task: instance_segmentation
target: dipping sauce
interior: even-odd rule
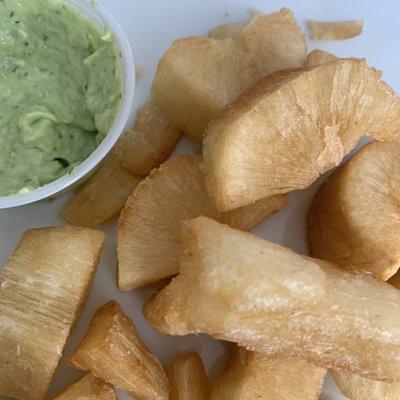
[[[0,196],[25,192],[49,183],[69,172],[93,152],[109,131],[117,114],[121,99],[121,81],[120,66],[112,34],[100,30],[74,8],[59,0],[0,0]]]

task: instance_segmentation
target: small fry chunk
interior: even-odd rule
[[[339,164],[343,158],[366,133],[380,140],[391,140],[397,135],[400,122],[400,99],[388,85],[381,80],[380,73],[366,65],[365,60],[355,59],[339,59],[317,66],[283,71],[267,76],[241,95],[210,122],[205,133],[203,156],[205,172],[205,186],[218,211],[227,211],[274,195],[308,187],[322,174]]]
[[[154,328],[171,335],[183,335],[193,333],[206,333],[218,339],[234,342],[247,349],[273,356],[300,358],[323,367],[351,372],[373,379],[388,381],[400,380],[400,360],[398,356],[400,349],[400,291],[365,274],[345,272],[326,262],[302,256],[282,247],[247,233],[236,230],[201,216],[185,224],[183,231],[180,275],[144,305],[144,314]]]
[[[119,220],[118,231],[118,285],[120,289],[126,291],[177,274],[179,270],[179,239],[182,222],[202,215],[223,221],[236,227],[249,230],[285,205],[287,201],[287,195],[282,195],[260,200],[254,204],[226,213],[220,214],[216,211],[203,186],[203,177],[200,167],[202,158],[194,156],[182,156],[166,162],[138,186],[127,202]]]
[[[333,371],[332,374],[336,384],[340,390],[342,394],[350,400],[398,400],[400,397],[400,382],[388,383],[371,380],[355,375]]]
[[[90,229],[70,227],[59,227],[32,230],[25,232],[4,268],[0,283],[0,395],[26,400],[40,400],[44,398],[63,352],[64,346],[85,302],[89,292],[104,242],[104,234]]]
[[[327,62],[333,61],[337,59],[337,57],[330,53],[318,49],[311,51],[307,56],[305,62],[305,67],[315,66],[323,64]]]
[[[110,301],[95,312],[89,328],[84,338],[69,360],[74,367],[91,372],[94,376],[123,390],[140,400],[168,400],[168,380],[160,362],[144,345],[138,337],[134,326],[115,301]]]
[[[230,356],[223,370],[213,385],[210,400],[317,400],[321,393],[327,370],[323,368],[310,364],[303,360],[276,358],[259,353],[251,352],[233,345]]]
[[[274,214],[284,207],[288,200],[288,194],[281,194],[279,195],[273,196],[263,199],[261,199],[252,204],[247,205],[227,212],[220,213],[221,221],[234,228],[242,230],[249,231],[266,219]]]
[[[319,189],[310,208],[308,218],[308,241],[311,255],[350,269],[356,268],[371,273],[378,279],[387,280],[399,271],[400,263],[400,238],[399,234],[400,224],[399,216],[400,192],[400,143],[395,141],[389,142],[374,142],[369,143],[360,150],[343,166],[338,169]]]
[[[173,125],[168,116],[154,106],[154,102],[150,100],[138,111],[134,127],[131,132],[124,136],[118,144],[115,151],[116,155],[122,164],[131,172],[136,175],[145,176],[149,174],[152,169],[158,166],[167,159],[178,143],[182,136],[182,131]]]
[[[361,34],[363,27],[363,20],[353,20],[337,22],[328,22],[309,20],[308,25],[311,31],[312,39],[317,40],[340,40],[349,39],[357,36]]]
[[[76,382],[61,392],[52,399],[55,400],[117,400],[116,394],[113,388],[109,385],[94,377],[88,373]]]
[[[248,25],[249,21],[243,21],[245,22],[241,22],[225,24],[218,26],[212,30],[209,34],[210,37],[214,39],[219,39],[221,40],[231,38],[235,38],[239,36],[244,28]]]
[[[170,381],[171,391],[169,400],[209,400],[209,395],[210,389],[207,375],[200,357],[197,353],[192,353],[181,357],[175,361],[168,367],[167,372]]]
[[[235,38],[220,40],[207,37],[192,37],[175,41],[163,56],[158,66],[152,89],[152,98],[159,109],[171,118],[172,123],[181,129],[190,137],[201,142],[207,124],[220,110],[233,100],[244,90],[251,86],[263,76],[283,68],[297,68],[303,64],[306,52],[305,39],[290,10],[284,9],[277,12],[252,19]]]
[[[112,153],[89,180],[82,185],[68,203],[64,207],[61,212],[61,216],[74,225],[92,227],[103,223],[119,214],[127,199],[134,189],[139,184],[140,180],[123,167]]]

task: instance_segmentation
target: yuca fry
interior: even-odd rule
[[[350,400],[398,400],[400,397],[400,382],[388,383],[370,380],[356,375],[332,371],[332,373],[334,380],[342,394]]]
[[[4,268],[0,283],[0,395],[26,400],[39,400],[44,398],[62,354],[65,344],[85,302],[95,273],[104,242],[104,234],[90,229],[69,227],[57,227],[32,230],[25,232]]]
[[[317,40],[340,40],[349,39],[357,36],[361,34],[363,27],[363,20],[354,20],[335,22],[328,22],[309,20],[308,25],[311,31],[312,39]]]
[[[114,301],[110,301],[95,312],[89,328],[84,338],[69,361],[74,367],[91,372],[94,376],[123,390],[134,397],[141,400],[167,400],[169,391],[167,377],[160,362],[144,345],[138,337],[134,326],[130,320],[122,311],[119,305]]]
[[[317,400],[321,393],[327,370],[323,368],[310,364],[303,360],[276,358],[266,355],[252,352],[232,345],[230,352],[230,356],[224,368],[213,384],[210,400],[252,400],[256,399],[263,400]]]
[[[202,215],[223,221],[235,227],[249,230],[266,218],[276,212],[286,204],[287,196],[283,195],[261,200],[251,205],[226,213],[218,214],[203,187],[203,177],[200,167],[202,158],[194,156],[182,156],[165,162],[159,169],[153,171],[148,178],[141,183],[129,198],[121,214],[118,226],[118,288],[125,291],[175,275],[179,272],[179,264],[178,260],[180,251],[179,242],[182,222]]]
[[[191,353],[181,357],[172,363],[167,370],[167,374],[169,378],[171,389],[169,400],[209,400],[210,389],[207,375],[200,357],[197,353]]]
[[[284,207],[287,203],[289,197],[287,193],[278,195],[259,200],[254,203],[226,212],[220,213],[220,221],[234,228],[246,231],[249,231],[266,219],[274,214]]]
[[[110,154],[91,178],[81,186],[72,198],[64,207],[61,212],[61,216],[72,224],[82,226],[95,226],[103,223],[117,215],[121,210],[129,196],[140,181],[140,179],[131,174],[116,158],[114,154]]]
[[[205,126],[211,117],[244,89],[252,84],[260,77],[271,71],[287,67],[296,67],[302,64],[306,51],[305,41],[290,11],[284,10],[261,18],[262,21],[251,21],[235,43],[231,39],[227,42],[208,38],[189,38],[178,41],[164,56],[159,65],[149,101],[139,110],[134,128],[117,145],[115,153],[122,165],[134,174],[144,176],[167,159],[176,146],[183,134],[181,128],[198,123],[202,126],[195,132],[197,139],[201,138]],[[85,225],[91,226],[102,223],[118,214],[127,193],[136,182],[129,182],[134,179],[120,170],[127,182],[116,187],[112,177],[107,175],[105,165],[97,174],[88,181],[64,212],[64,216],[73,223],[87,220]],[[105,199],[101,207],[93,207],[90,199]],[[201,73],[200,76],[193,75],[193,71],[203,71],[202,62],[210,73]],[[103,186],[114,190],[101,191]],[[227,57],[232,58],[232,63],[227,62]],[[98,185],[99,180],[103,185]]]
[[[365,60],[353,59],[339,59],[318,66],[282,71],[264,78],[221,112],[207,127],[203,148],[203,155],[206,179],[205,186],[219,211],[227,211],[274,195],[308,187],[322,174],[340,163],[343,158],[366,133],[380,140],[389,140],[397,135],[400,122],[400,100],[389,86],[380,79],[380,73],[366,65]]]
[[[251,22],[249,21],[244,21],[242,22],[225,24],[218,26],[208,33],[210,37],[216,39],[222,39],[235,38],[239,36],[244,28]],[[250,12],[252,18],[257,17],[264,15],[263,13],[257,10],[251,10]]]
[[[96,378],[89,373],[61,392],[52,399],[55,400],[117,400],[117,397],[113,388],[109,385]]]
[[[336,60],[337,58],[336,56],[330,53],[317,49],[312,51],[307,55],[304,66],[305,65],[307,67],[320,65],[330,61]]]
[[[302,256],[282,247],[247,233],[233,229],[201,216],[185,224],[181,241],[182,250],[180,275],[144,305],[144,314],[154,328],[171,335],[184,335],[192,333],[206,333],[218,339],[234,342],[246,348],[273,356],[301,358],[322,367],[343,370],[374,379],[387,381],[400,380],[400,321],[398,317],[400,310],[400,292],[384,282],[380,282],[365,274],[345,272],[326,262]]]
[[[311,254],[345,266],[370,271],[375,277],[385,280],[393,276],[388,282],[399,289],[399,274],[396,274],[400,265],[400,243],[398,239],[398,209],[396,200],[400,194],[395,182],[400,181],[399,166],[400,144],[396,142],[372,142],[365,146],[322,185],[316,195],[309,213],[308,235]],[[386,383],[371,380],[347,373],[333,371],[333,378],[343,394],[351,400],[394,400],[400,398],[400,382]]]
[[[399,270],[400,264],[399,210],[400,194],[400,143],[395,141],[391,142],[378,142],[374,141],[365,146],[343,166],[338,169],[319,189],[310,208],[308,218],[308,239],[311,256],[326,260],[346,268],[355,268],[369,272],[381,280],[387,280]]]
[[[172,122],[193,139],[201,141],[205,128],[210,120],[225,106],[234,99],[245,89],[252,85],[263,76],[283,68],[297,68],[303,64],[306,52],[305,39],[290,10],[284,9],[278,12],[253,18],[235,39],[219,40],[207,37],[195,37],[176,40],[160,60],[152,89],[152,98],[161,111],[170,117]]]
[[[245,21],[241,22],[225,24],[218,26],[211,31],[210,31],[209,35],[211,38],[223,40],[224,39],[233,38],[237,38],[241,33],[244,27],[248,25],[249,21]]]
[[[124,136],[117,145],[115,152],[118,158],[125,167],[132,173],[143,176],[148,175],[151,170],[165,161],[174,149],[181,138],[183,133],[173,125],[168,116],[154,106],[153,102],[150,99],[138,112],[135,124],[131,132]]]

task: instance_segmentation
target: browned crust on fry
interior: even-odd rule
[[[356,268],[371,273],[378,279],[387,280],[397,272],[400,266],[400,240],[398,232],[400,228],[399,217],[400,192],[397,185],[400,180],[400,144],[396,142],[379,142],[375,141],[365,146],[343,166],[336,171],[319,189],[315,196],[308,214],[308,237],[309,249],[312,256],[329,261],[348,269]]]
[[[282,194],[259,200],[254,203],[229,211],[221,213],[221,221],[234,228],[249,231],[251,230],[266,219],[279,211],[286,205],[289,199],[289,194]]]
[[[180,357],[171,364],[167,369],[167,374],[169,378],[171,390],[169,400],[209,400],[210,389],[207,375],[205,371],[203,363],[200,357],[197,353],[190,353]]]
[[[274,399],[297,400],[317,400],[321,394],[327,370],[308,363],[302,360],[272,357],[259,353],[250,352],[243,348],[232,345],[229,357],[223,369],[213,384],[210,400],[269,400]]]
[[[160,168],[153,171],[148,178],[141,182],[128,200],[121,214],[118,225],[118,271],[117,282],[120,290],[128,291],[140,286],[154,282],[178,273],[179,242],[181,222],[203,215],[225,222],[232,226],[245,230],[249,230],[282,208],[287,203],[288,195],[281,195],[261,200],[255,203],[227,213],[218,214],[204,189],[201,167],[201,158],[194,156],[181,156],[163,163]]]
[[[339,164],[343,158],[366,132],[380,140],[389,140],[397,136],[400,119],[400,99],[388,85],[382,81],[380,72],[366,65],[365,60],[353,59],[339,59],[317,66],[278,72],[263,79],[227,107],[208,125],[203,146],[203,155],[207,190],[219,211],[228,211],[270,196],[308,187],[322,174]]]
[[[85,336],[69,360],[74,367],[91,372],[94,376],[123,390],[132,396],[142,400],[168,400],[168,380],[161,364],[157,358],[146,348],[137,335],[136,329],[131,321],[122,311],[117,302],[110,301],[96,311]]]
[[[310,20],[308,21],[308,25],[311,31],[312,39],[317,40],[340,40],[349,39],[357,36],[361,34],[363,27],[363,20],[354,20],[335,22],[330,22]]]
[[[93,227],[104,223],[119,214],[126,201],[135,188],[141,180],[133,175],[125,168],[121,164],[112,153],[106,159],[93,176],[88,179],[77,191],[61,211],[61,216],[74,225]]]
[[[154,328],[171,335],[180,335],[206,333],[218,339],[234,342],[250,350],[272,356],[300,358],[322,367],[355,373],[365,377],[389,382],[399,380],[400,322],[397,316],[400,309],[400,292],[384,282],[380,282],[365,274],[344,271],[327,262],[298,255],[285,248],[244,232],[238,231],[201,216],[187,223],[182,238],[182,255],[179,276],[146,303],[142,311]]]
[[[152,89],[152,99],[159,109],[169,116],[172,122],[194,140],[201,142],[203,134],[208,122],[225,106],[237,97],[240,93],[266,74],[285,68],[294,68],[303,65],[306,51],[305,39],[290,10],[284,9],[277,12],[254,18],[240,30],[234,39],[219,40],[206,37],[193,37],[176,40],[160,60]]]
[[[337,386],[343,395],[350,400],[398,400],[400,397],[400,383],[398,382],[388,383],[376,381],[360,377],[360,376],[350,374],[336,371],[332,371],[333,378]]]
[[[153,101],[149,100],[145,105],[140,108],[136,117],[136,121],[132,131],[122,138],[116,147],[115,154],[124,166],[131,172],[138,175],[144,176],[148,175],[153,168],[158,167],[161,163],[167,159],[183,135],[182,131],[174,126],[167,115],[162,112],[155,106]]]
[[[307,67],[320,65],[325,63],[328,62],[336,60],[337,58],[336,56],[328,52],[323,51],[323,50],[316,49],[312,51],[307,55],[304,66],[305,65]]]
[[[86,301],[104,243],[104,233],[84,228],[70,227],[56,227],[30,230],[24,233],[18,246],[13,252],[3,271],[0,281],[0,394],[25,400],[40,400],[44,398],[71,331]]]
[[[54,397],[53,400],[118,400],[115,392],[112,386],[109,385],[94,377],[89,373],[80,378],[80,379],[63,390]]]

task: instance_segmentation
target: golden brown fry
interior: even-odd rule
[[[254,204],[250,204],[227,212],[220,213],[220,220],[234,228],[249,231],[266,219],[277,212],[285,206],[288,200],[288,194],[282,194],[256,201]]]
[[[109,385],[94,377],[89,373],[61,392],[52,399],[55,400],[117,400],[117,397],[113,388]]]
[[[89,180],[82,185],[68,203],[64,207],[61,212],[62,217],[72,224],[82,226],[95,226],[103,223],[119,214],[127,199],[134,189],[139,184],[140,180],[123,167],[112,153],[105,160],[101,166]]]
[[[306,51],[305,39],[290,10],[284,9],[278,12],[252,19],[235,39],[220,40],[204,37],[195,37],[177,40],[164,55],[160,61],[152,89],[152,98],[161,111],[170,117],[174,124],[195,140],[201,141],[204,130],[210,119],[244,90],[269,73],[285,68],[299,68],[304,62]]]
[[[268,72],[287,67],[298,67],[303,62],[306,50],[305,41],[290,11],[283,10],[277,13],[257,19],[248,24],[236,42],[223,43],[210,38],[189,38],[178,41],[164,56],[160,63],[149,101],[139,110],[134,128],[120,141],[115,150],[115,154],[123,165],[133,174],[144,176],[167,159],[181,138],[183,129],[189,128],[187,133],[192,134],[191,126],[202,125],[191,135],[200,140],[204,128],[212,116],[243,90]],[[64,216],[74,224],[77,219],[80,225],[92,226],[101,223],[119,213],[122,201],[126,199],[126,194],[137,182],[124,171],[119,169],[125,183],[116,185],[106,173],[104,167],[88,181],[64,212]],[[92,206],[92,199],[105,199],[100,208]],[[203,71],[202,62],[210,73],[199,72],[199,76],[193,75],[194,71]],[[105,195],[98,184],[99,179],[107,191]],[[232,58],[232,63],[227,63],[227,58]],[[112,192],[107,190],[112,187]]]
[[[362,377],[346,373],[342,373],[333,371],[332,374],[335,381],[342,394],[350,400],[398,400],[400,397],[400,383],[397,382],[393,383],[388,383],[370,380]]]
[[[353,20],[337,22],[328,22],[309,20],[308,25],[311,31],[312,39],[317,40],[342,40],[352,38],[357,36],[361,34],[363,27],[363,20]]]
[[[216,39],[220,39],[237,38],[241,33],[244,27],[248,25],[249,21],[246,21],[242,22],[225,24],[218,26],[211,31],[210,30],[209,36],[212,38]]]
[[[336,56],[330,53],[318,49],[311,51],[307,56],[305,62],[305,67],[315,66],[323,64],[327,62],[336,60],[337,58]]]
[[[183,335],[191,333],[207,333],[218,339],[234,342],[251,350],[274,356],[301,358],[322,367],[343,370],[379,380],[400,380],[400,321],[398,317],[400,310],[400,292],[384,282],[380,282],[367,275],[343,271],[326,262],[302,256],[280,246],[244,232],[233,229],[201,216],[187,223],[182,234],[182,250],[180,275],[150,300],[144,307],[144,315],[156,329],[171,335]]]
[[[104,234],[90,229],[70,227],[59,227],[31,230],[26,232],[4,268],[0,283],[0,395],[26,400],[40,400],[44,398],[71,330],[85,302],[93,279],[104,241]]]
[[[208,400],[210,391],[208,379],[200,356],[196,353],[192,353],[181,357],[172,363],[167,370],[167,373],[170,381],[171,391],[169,400]]]
[[[150,100],[138,111],[134,127],[131,132],[124,136],[117,145],[115,152],[117,156],[124,166],[131,172],[135,174],[145,176],[154,168],[161,164],[169,156],[176,146],[182,136],[181,130],[175,127],[170,120],[168,116],[154,106],[154,102]]]
[[[383,280],[387,280],[397,272],[400,266],[400,238],[399,234],[400,224],[399,215],[400,193],[400,142],[371,142],[364,147],[322,185],[316,195],[309,212],[308,221],[308,238],[310,251],[312,256],[326,260],[347,268],[357,268],[371,273],[376,277]]]
[[[94,376],[123,390],[140,400],[168,400],[168,380],[160,362],[144,345],[140,340],[132,323],[115,301],[110,301],[95,312],[89,328],[84,338],[69,360],[74,367],[91,372]]]
[[[261,200],[256,203],[228,213],[218,214],[204,189],[203,182],[203,176],[200,169],[201,158],[194,156],[182,156],[165,162],[158,170],[153,171],[149,177],[140,184],[128,200],[119,220],[118,233],[118,285],[121,290],[131,290],[139,286],[154,282],[179,273],[179,239],[182,222],[203,215],[223,221],[239,228],[249,230],[285,205],[287,201],[287,195],[273,197]]]
[[[263,400],[317,400],[321,393],[327,370],[308,363],[302,360],[277,358],[258,353],[251,352],[233,345],[230,356],[223,370],[213,385],[210,400],[252,400],[256,399]]]
[[[364,60],[352,59],[339,59],[334,61],[310,68],[279,72],[263,79],[233,102],[209,124],[204,141],[203,152],[206,180],[206,187],[218,210],[227,211],[273,195],[307,187],[326,171],[339,164],[343,158],[366,133],[380,140],[391,139],[397,135],[400,122],[400,100],[389,86],[381,80],[379,72],[367,66]]]

